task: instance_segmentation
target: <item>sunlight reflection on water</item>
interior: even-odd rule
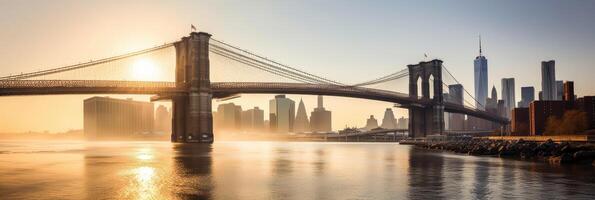
[[[523,198],[536,199],[554,197],[567,197],[573,199],[592,199],[595,195],[595,169],[590,165],[553,166],[545,163],[510,160],[488,157],[477,157],[417,149],[408,146],[386,143],[321,143],[299,142],[218,142],[212,145],[174,144],[167,142],[32,142],[0,141],[0,178],[0,193],[3,199],[405,199],[484,199]]]

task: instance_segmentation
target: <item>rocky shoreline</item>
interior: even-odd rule
[[[444,150],[472,155],[483,155],[505,157],[518,158],[526,160],[541,160],[549,162],[553,164],[565,164],[569,163],[584,164],[589,164],[595,166],[595,144],[561,142],[563,143],[556,143],[551,140],[544,142],[525,141],[521,139],[516,141],[492,140],[486,139],[474,138],[472,139],[464,139],[451,141],[429,142],[421,143],[415,145],[427,149]]]

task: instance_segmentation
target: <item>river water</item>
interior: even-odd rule
[[[546,163],[521,161],[488,157],[478,157],[426,150],[392,143],[328,143],[306,142],[217,142],[212,145],[173,144],[168,142],[82,142],[30,141],[0,141],[0,199],[301,199],[508,199],[595,199],[595,167],[587,165],[554,166]]]

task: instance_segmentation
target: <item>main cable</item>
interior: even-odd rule
[[[18,80],[30,78],[47,75],[79,69],[85,68],[93,66],[100,64],[107,63],[127,58],[147,53],[167,48],[173,46],[174,43],[168,43],[166,44],[150,48],[128,53],[122,55],[110,57],[98,60],[61,67],[46,70],[42,70],[34,72],[28,73],[23,73],[16,75],[12,75],[1,77],[0,76],[0,80]]]

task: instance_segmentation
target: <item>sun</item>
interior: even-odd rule
[[[156,65],[155,62],[150,59],[146,58],[142,58],[135,61],[132,66],[131,73],[134,80],[143,81],[158,81],[160,76],[159,69]]]

